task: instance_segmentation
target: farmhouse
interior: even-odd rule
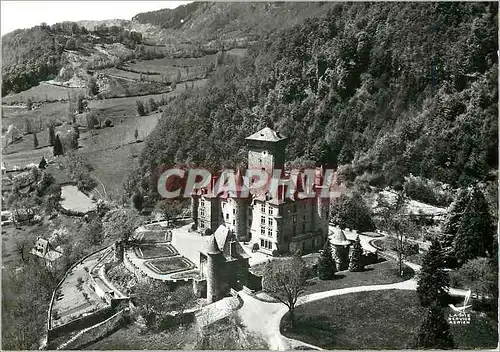
[[[36,242],[30,253],[39,257],[45,260],[47,266],[50,267],[54,266],[57,261],[62,255],[62,248],[59,246],[54,248],[50,241],[41,237],[38,237]]]

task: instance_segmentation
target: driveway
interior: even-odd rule
[[[296,340],[285,337],[280,332],[280,323],[283,316],[287,313],[288,309],[284,304],[263,302],[250,295],[243,291],[239,291],[240,296],[244,302],[238,313],[243,323],[249,331],[257,334],[265,339],[269,345],[269,349],[274,350],[289,350],[299,346],[305,346],[314,349],[322,349],[319,347]],[[359,292],[363,292],[395,289],[416,291],[417,286],[417,282],[414,278],[406,281],[398,283],[381,285],[371,285],[345,288],[315,293],[301,297],[297,303],[297,306],[302,304],[330,297]],[[467,292],[465,290],[461,290],[450,288],[449,293],[456,296],[465,296]]]

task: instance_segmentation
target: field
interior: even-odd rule
[[[77,187],[73,185],[66,185],[61,188],[61,204],[62,208],[75,212],[84,213],[97,209],[95,203],[91,201],[89,197],[80,191],[79,191]]]
[[[181,94],[187,87],[183,84],[179,84],[173,92],[161,94],[156,94],[140,97],[129,97],[90,101],[91,108],[97,109],[98,117],[103,121],[107,118],[113,121],[114,126],[97,130],[93,136],[82,129],[79,142],[81,147],[78,152],[86,158],[93,168],[92,175],[98,179],[100,193],[105,188],[108,193],[121,193],[122,182],[125,177],[137,164],[137,158],[143,147],[143,143],[135,143],[134,133],[137,128],[139,135],[139,140],[144,140],[155,127],[158,120],[161,116],[161,112],[153,113],[147,116],[137,117],[136,100],[147,102],[151,97],[156,100]],[[15,165],[24,166],[30,163],[38,164],[43,156],[52,159],[52,148],[48,146],[48,133],[45,124],[49,121],[57,121],[61,123],[66,121],[67,109],[67,103],[57,103],[44,104],[38,109],[30,111],[23,109],[2,107],[2,122],[5,128],[11,124],[16,125],[22,133],[24,130],[25,118],[29,118],[36,129],[42,127],[42,131],[37,133],[39,148],[35,150],[33,146],[33,135],[27,135],[21,140],[3,149],[3,160],[9,168]],[[193,81],[195,87],[202,87],[207,83],[208,79]],[[71,126],[63,125],[56,128],[56,131],[67,131]],[[78,119],[79,123],[84,123],[82,119]]]
[[[296,323],[293,329],[285,328],[288,324],[288,313],[281,322],[282,333],[288,337],[294,338],[327,349],[404,349],[423,319],[425,312],[420,306],[415,292],[409,291],[389,290],[357,293],[333,297],[305,304],[296,308]],[[462,349],[473,348],[496,348],[498,339],[497,324],[478,313],[472,311],[472,321],[470,325],[453,325],[451,330],[458,348]]]
[[[64,87],[48,84],[42,82],[37,86],[31,88],[25,91],[19,93],[6,96],[2,99],[2,103],[7,105],[15,103],[24,102],[29,98],[34,102],[46,101],[65,100],[68,98],[68,93],[70,93],[72,97],[76,96],[79,94],[85,94],[85,88],[74,88]]]
[[[168,274],[176,272],[181,271],[187,270],[195,268],[194,264],[190,262],[187,258],[183,257],[174,257],[170,258],[166,258],[156,259],[150,260],[145,262],[145,265],[158,274],[162,275],[163,274]]]
[[[169,244],[158,244],[154,245],[141,245],[134,248],[136,255],[140,258],[145,259],[149,259],[161,257],[168,257],[173,256],[178,254],[177,250],[173,246]]]

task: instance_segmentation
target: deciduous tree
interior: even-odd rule
[[[122,241],[127,242],[133,234],[135,230],[139,225],[139,219],[137,211],[133,209],[127,208],[117,209],[109,211],[103,218],[103,223],[104,239],[110,243],[118,240]]]
[[[293,327],[295,320],[294,312],[297,301],[304,292],[306,287],[306,266],[302,259],[295,256],[291,258],[272,260],[266,264],[263,275],[262,284],[263,290],[265,291],[288,307],[290,316],[290,322]]]
[[[371,231],[375,229],[375,227],[371,216],[371,212],[362,197],[358,192],[354,191],[350,193],[345,193],[340,196],[332,206],[330,211],[331,213],[331,220],[342,228],[347,228],[356,229],[360,231]]]

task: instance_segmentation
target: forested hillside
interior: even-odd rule
[[[268,34],[280,29],[285,29],[301,23],[307,18],[322,16],[329,9],[336,5],[332,2],[197,2],[193,2],[173,9],[166,9],[138,14],[133,17],[133,21],[145,24],[153,24],[163,28],[169,39],[175,37],[184,42],[204,42],[214,40],[231,40],[239,38],[254,39],[263,34]]]
[[[186,93],[170,103],[156,129],[148,138],[140,159],[142,176],[162,164],[193,162],[212,167],[234,166],[245,161],[244,138],[269,123],[291,139],[286,151],[288,160],[308,160],[339,167],[342,177],[380,186],[401,184],[404,175],[411,173],[459,186],[488,178],[497,166],[497,98],[497,3],[337,3],[323,18],[311,20],[275,35],[264,37],[252,49],[249,57],[220,69],[205,91]]]
[[[17,30],[2,36],[2,95],[19,92],[28,89],[42,81],[54,78],[59,74],[60,70],[65,64],[63,57],[65,51],[77,52],[87,57],[91,55],[96,44],[105,44],[120,43],[131,50],[142,41],[142,35],[138,32],[126,30],[117,26],[109,27],[101,26],[90,32],[85,28],[73,22],[63,22],[49,26],[45,24],[27,29]]]

